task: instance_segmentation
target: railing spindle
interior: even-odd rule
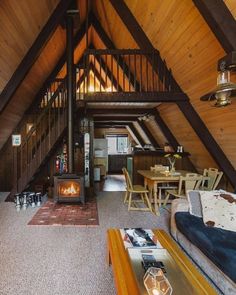
[[[111,80],[111,90],[113,93],[113,84],[114,83],[113,79],[114,81],[113,76],[113,72],[114,74],[113,69],[113,56],[111,53],[110,57],[111,55],[111,71],[112,75]]]
[[[143,76],[142,69],[142,56],[140,53],[140,92],[142,92],[142,74]]]

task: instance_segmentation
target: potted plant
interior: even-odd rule
[[[175,163],[176,159],[178,159],[182,158],[181,155],[177,154],[167,154],[163,157],[166,157],[168,159],[170,166],[170,172],[174,172],[175,170]]]

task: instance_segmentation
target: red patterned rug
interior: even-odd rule
[[[94,199],[89,201],[84,204],[59,204],[52,201],[48,201],[44,204],[42,206],[36,213],[32,219],[27,225],[36,225],[59,226],[66,226],[91,227],[99,225],[97,207],[96,199]]]

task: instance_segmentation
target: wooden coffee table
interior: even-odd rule
[[[132,267],[130,259],[124,245],[119,229],[109,229],[107,233],[107,261],[109,265],[112,265],[116,289],[118,295],[141,295],[140,290],[138,286],[137,280]],[[193,291],[191,295],[197,295],[203,294],[210,295],[217,294],[215,290],[208,282],[205,278],[197,269],[189,259],[184,253],[177,245],[171,237],[163,230],[153,230],[155,235],[163,247],[163,248],[167,249],[171,257],[175,262],[177,266],[177,273],[182,272],[189,284],[191,284]],[[173,290],[173,295],[176,293]]]

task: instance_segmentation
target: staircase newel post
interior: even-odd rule
[[[74,143],[73,136],[74,132],[73,123],[74,97],[75,99],[74,88],[73,77],[74,77],[73,73],[74,65],[73,43],[73,16],[74,15],[69,12],[67,12],[66,26],[67,48],[67,92],[68,114],[68,150],[67,148],[68,156],[68,173],[73,173],[74,171]]]

